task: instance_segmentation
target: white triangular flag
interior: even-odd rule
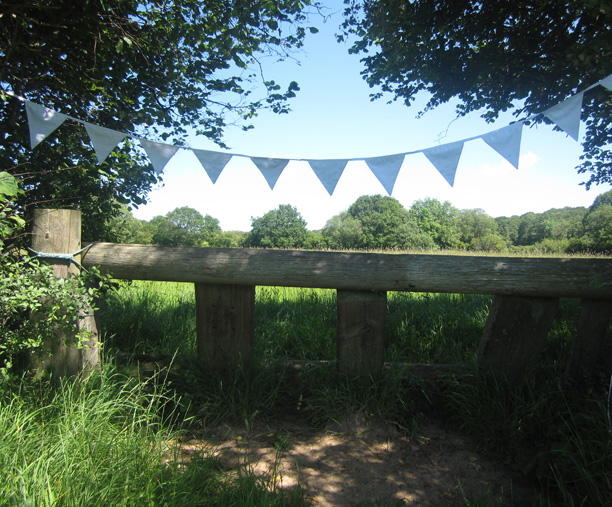
[[[328,159],[326,160],[307,160],[310,166],[315,174],[321,182],[328,192],[331,197],[339,180],[347,164],[348,160],[336,159]]]
[[[30,134],[31,146],[32,149],[45,139],[67,119],[67,115],[62,114],[38,104],[26,100],[25,102]]]
[[[523,122],[516,122],[506,127],[484,134],[481,138],[492,148],[509,162],[518,170],[521,141]]]
[[[566,132],[569,136],[578,141],[579,134],[580,120],[583,98],[583,91],[577,94],[545,111],[543,114],[556,124],[560,128]]]
[[[405,158],[405,154],[401,154],[397,155],[393,155],[377,157],[365,159],[365,162],[383,186],[389,195],[392,195],[393,188],[399,172]]]
[[[216,183],[217,180],[222,171],[232,157],[232,155],[224,153],[206,150],[194,149],[193,152],[207,173],[213,184]]]
[[[609,76],[599,81],[599,84],[610,90],[612,90],[612,75]]]
[[[282,172],[287,165],[289,161],[288,159],[269,158],[259,157],[250,157],[253,162],[259,169],[268,183],[271,189],[273,189]]]
[[[464,144],[463,140],[458,142],[450,143],[423,150],[424,154],[452,187],[454,185],[454,181],[457,168]]]
[[[86,122],[83,123],[87,132],[94,147],[99,165],[103,162],[117,145],[127,137],[127,134]]]
[[[140,142],[151,162],[155,171],[159,175],[162,173],[164,168],[167,163],[177,151],[179,147],[175,146],[151,141],[144,139],[140,139]]]

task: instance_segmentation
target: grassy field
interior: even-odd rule
[[[488,296],[400,293],[389,293],[386,353],[387,363],[449,363],[465,365],[465,371],[431,382],[408,377],[398,368],[391,367],[378,379],[353,379],[336,373],[332,365],[324,364],[302,371],[297,380],[283,360],[335,360],[335,291],[258,286],[256,294],[255,367],[224,380],[200,370],[196,362],[194,292],[191,284],[137,282],[123,283],[100,303],[106,366],[83,383],[55,389],[47,381],[24,380],[20,386],[5,386],[0,393],[0,460],[4,473],[0,477],[0,505],[307,505],[307,499],[298,488],[289,495],[276,489],[274,476],[255,477],[245,469],[236,475],[223,470],[212,456],[200,455],[188,467],[172,464],[173,443],[183,432],[215,425],[223,421],[250,425],[256,418],[271,419],[302,404],[310,406],[307,423],[317,427],[344,412],[365,410],[405,431],[414,433],[423,417],[441,416],[465,433],[478,436],[482,450],[526,474],[541,485],[540,505],[612,505],[612,442],[607,417],[607,379],[593,378],[588,385],[572,386],[562,380],[578,308],[577,300],[562,300],[542,358],[531,379],[515,389],[476,367],[476,350],[491,300]],[[150,352],[171,357],[177,367],[149,376],[134,377],[132,368],[117,358]]]

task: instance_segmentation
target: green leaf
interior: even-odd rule
[[[19,192],[19,188],[18,183],[16,178],[10,174],[6,172],[0,172],[0,194],[3,194],[7,196],[16,196]]]

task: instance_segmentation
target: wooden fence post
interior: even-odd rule
[[[337,371],[353,376],[375,376],[381,373],[384,363],[384,348],[387,302],[387,292],[337,290]]]
[[[254,335],[255,286],[195,283],[197,341],[198,355],[200,361],[206,369],[218,372],[225,376],[230,375],[240,367],[247,368],[251,365]]]
[[[534,364],[544,344],[558,305],[558,298],[510,296],[495,296],[489,315],[484,328],[482,337],[478,350],[478,359],[480,363],[489,367],[494,373],[504,375],[511,384],[517,385],[524,379],[527,372]]]
[[[583,377],[587,377],[597,371],[597,367],[602,364],[601,356],[612,312],[612,300],[581,299],[580,311],[576,326],[575,336],[566,371],[566,378],[580,381]],[[611,369],[609,356],[605,363],[605,368]],[[606,370],[606,374],[611,373]]]
[[[77,347],[75,335],[69,336],[59,332],[55,341],[44,346],[44,354],[52,354],[48,357],[42,357],[36,366],[40,371],[50,368],[58,378],[77,375],[83,372],[97,367],[99,363],[99,347],[98,334],[93,311],[89,311],[86,315],[74,316],[78,327],[77,332],[87,332],[90,336],[81,349]],[[77,210],[60,210],[34,209],[32,213],[32,230],[31,247],[35,252],[54,254],[69,254],[81,250],[81,212]],[[42,259],[51,265],[55,276],[66,277],[79,274],[80,270],[75,264],[64,259]],[[80,262],[80,255],[74,259]]]

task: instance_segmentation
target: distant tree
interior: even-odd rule
[[[103,241],[132,244],[152,244],[153,232],[150,226],[149,222],[134,218],[131,212],[126,205],[121,205],[121,215],[111,218],[105,224],[106,232],[101,237]]]
[[[221,232],[218,220],[208,215],[204,216],[195,209],[188,207],[181,207],[174,210],[163,216],[159,216],[155,217],[151,220],[150,224],[154,232],[152,240],[154,244],[173,246],[209,246]]]
[[[252,218],[252,228],[247,238],[246,244],[253,247],[276,248],[301,248],[306,246],[308,235],[307,224],[297,209],[289,205],[281,205],[276,209],[268,212],[261,217],[257,218]]]
[[[461,231],[459,225],[459,210],[453,206],[450,202],[446,201],[442,203],[436,199],[430,198],[414,201],[409,211],[412,216],[416,219],[416,222],[421,231],[431,237],[437,247],[444,249],[457,248],[461,247]]]
[[[496,217],[495,220],[498,227],[498,231],[499,233],[506,243],[507,246],[513,245],[517,244],[518,237],[518,233],[520,222],[520,218],[518,215],[514,215],[510,217]]]
[[[585,235],[583,238],[583,244],[586,249],[597,252],[603,252],[612,253],[612,204],[605,204],[599,206],[593,211],[586,216],[584,221]]]
[[[587,250],[599,252],[612,252],[612,191],[609,191],[596,197],[592,205],[590,206],[583,219],[584,235],[579,243],[574,243],[574,248],[578,244],[581,250]]]
[[[433,246],[429,238],[422,234],[414,220],[405,208],[395,199],[388,196],[373,195],[369,196],[362,196],[350,206],[347,212],[350,217],[360,222],[362,232],[360,241],[358,245],[360,248],[379,249],[388,249],[429,248]],[[349,225],[356,231],[356,224],[349,221]]]
[[[222,231],[216,238],[214,242],[215,243],[210,246],[230,248],[244,247],[245,245],[248,234],[247,232],[239,231]]]
[[[465,248],[471,250],[494,251],[499,251],[505,247],[505,241],[498,232],[497,228],[497,224],[494,218],[490,216],[482,209],[469,209],[460,211],[458,216],[459,226],[461,233],[461,242]]]
[[[590,206],[588,211],[591,212],[595,211],[598,207],[606,205],[612,205],[612,190],[601,194],[597,196],[592,205]]]
[[[363,244],[363,232],[360,220],[353,217],[346,211],[344,211],[328,220],[322,231],[323,238],[324,238],[328,247],[334,249],[357,249]]]
[[[425,111],[452,100],[457,101],[457,115],[462,116],[478,111],[488,122],[516,106],[516,116],[525,117],[542,112],[612,73],[612,36],[612,11],[609,0],[493,0],[483,1],[461,0],[349,0],[343,28],[356,38],[350,51],[363,54],[365,69],[362,74],[371,87],[379,86],[381,91],[375,97],[388,93],[410,105],[420,91],[427,91],[430,95]],[[612,182],[612,152],[609,148],[612,139],[612,91],[597,86],[585,95],[583,118],[585,122],[582,162],[577,172],[590,174],[585,186]],[[534,121],[544,121],[541,114]]]

